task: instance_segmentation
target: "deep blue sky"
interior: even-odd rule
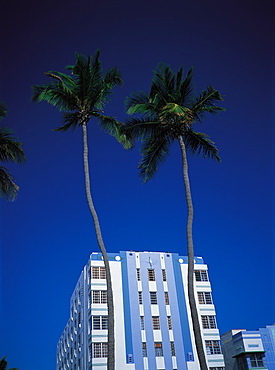
[[[106,113],[125,120],[124,98],[133,91],[149,89],[152,73],[159,61],[167,62],[175,71],[182,63],[187,71],[193,64],[196,89],[200,90],[211,84],[223,94],[225,111],[216,116],[208,116],[200,130],[209,134],[220,149],[221,165],[198,157],[190,157],[190,174],[195,210],[194,237],[196,255],[202,256],[209,267],[221,334],[233,328],[256,329],[275,322],[272,304],[274,268],[272,244],[272,123],[274,119],[273,29],[274,7],[271,0],[226,0],[222,1],[186,0],[117,1],[63,0],[43,2],[28,0],[1,1],[1,61],[0,100],[7,104],[10,113],[3,123],[12,127],[23,143],[28,160],[25,165],[8,165],[21,189],[17,200],[13,203],[1,201],[1,305],[0,356],[8,355],[9,367],[18,367],[22,370],[54,370],[56,344],[69,316],[69,299],[79,275],[91,252],[98,251],[91,218],[85,201],[82,161],[81,131],[63,133],[50,131],[60,124],[60,114],[46,103],[31,104],[31,85],[49,81],[42,73],[51,70],[64,71],[64,66],[75,63],[74,53],[93,54],[99,47],[104,68],[119,66],[124,78],[124,88],[115,88],[113,98],[106,108]],[[90,122],[89,133],[92,189],[108,251],[135,250],[170,251],[186,255],[185,221],[186,213],[179,149],[176,145],[152,182],[142,185],[137,176],[138,148],[127,152],[112,138],[100,130],[96,122]]]

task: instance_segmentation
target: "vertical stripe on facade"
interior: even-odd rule
[[[138,287],[136,273],[136,262],[135,253],[126,252],[127,260],[127,274],[128,278],[129,298],[129,310],[131,326],[132,330],[131,329],[132,343],[132,349],[133,349],[132,353],[134,357],[135,367],[138,369],[143,369],[142,344],[141,332],[140,327],[140,316],[138,298]]]
[[[129,355],[133,355],[132,332],[131,320],[130,307],[130,299],[129,295],[130,291],[129,285],[128,272],[129,271],[128,266],[127,256],[126,252],[120,252],[121,260],[122,281],[123,297],[124,322],[125,334],[126,359],[125,359],[127,364],[128,357]]]
[[[140,253],[140,272],[142,287],[143,304],[144,310],[144,316],[145,328],[147,348],[148,366],[149,370],[156,370],[156,361],[154,345],[154,340],[152,324],[152,318],[150,297],[148,279],[148,268],[152,268],[150,261],[150,255],[147,251],[143,253]],[[157,292],[157,298],[159,298]]]
[[[182,273],[179,261],[179,255],[174,253],[172,258],[173,262],[173,268],[175,279],[175,286],[171,289],[177,297],[178,304],[179,310],[180,322],[180,326],[177,330],[177,334],[182,336],[184,348],[185,357],[182,361],[188,361],[187,354],[191,352],[193,359],[194,357],[192,345],[190,333],[190,324],[188,318],[187,309],[187,305],[189,303],[185,301],[184,286],[182,277]]]

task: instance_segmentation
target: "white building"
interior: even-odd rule
[[[142,252],[128,251],[108,254],[110,264],[113,286],[115,319],[116,370],[155,370],[159,369],[172,370],[176,369],[187,370],[200,370],[195,346],[187,293],[187,257],[181,257],[176,253]],[[107,369],[107,315],[105,269],[100,253],[92,253],[89,261],[82,272],[72,296],[70,304],[70,318],[58,343],[57,350],[57,370],[89,370],[95,368],[103,370]],[[213,303],[211,286],[208,277],[207,267],[201,257],[195,257],[195,286],[198,312],[200,317],[202,334],[209,370],[224,370],[223,356],[221,352],[220,337],[217,326],[215,308]]]

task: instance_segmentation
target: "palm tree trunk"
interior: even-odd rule
[[[208,370],[202,339],[201,332],[198,315],[195,298],[194,289],[194,257],[193,234],[193,221],[194,213],[191,192],[191,190],[188,172],[188,165],[185,145],[182,136],[178,138],[180,146],[182,155],[182,164],[183,176],[186,194],[186,199],[188,210],[188,214],[186,231],[187,235],[188,255],[188,293],[189,303],[191,314],[196,347],[200,365],[200,370]]]
[[[87,200],[90,211],[93,218],[97,241],[99,247],[102,254],[105,267],[106,271],[107,293],[108,320],[108,349],[107,370],[115,370],[115,351],[114,328],[114,313],[113,296],[111,276],[109,263],[106,250],[102,236],[99,220],[93,203],[90,186],[90,177],[89,173],[88,152],[87,129],[86,123],[82,123],[83,135],[83,146],[84,150],[83,154],[84,162],[85,186]]]

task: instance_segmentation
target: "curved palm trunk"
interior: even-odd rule
[[[199,321],[194,292],[194,257],[193,234],[193,219],[194,213],[191,192],[189,177],[188,172],[188,165],[185,145],[182,136],[178,138],[180,146],[182,155],[182,166],[184,182],[186,194],[186,199],[188,210],[187,226],[186,230],[187,234],[188,256],[188,295],[193,327],[194,334],[197,352],[199,360],[201,370],[206,370],[208,369],[201,335],[201,331]]]
[[[115,370],[115,351],[114,328],[114,311],[113,298],[112,283],[111,278],[110,267],[105,247],[102,236],[101,231],[99,220],[93,202],[90,187],[90,178],[89,174],[88,153],[87,128],[86,123],[82,123],[83,135],[83,146],[84,150],[83,154],[84,162],[85,186],[88,205],[93,218],[97,241],[99,247],[102,254],[105,267],[106,271],[107,293],[108,320],[108,349],[107,370]]]

